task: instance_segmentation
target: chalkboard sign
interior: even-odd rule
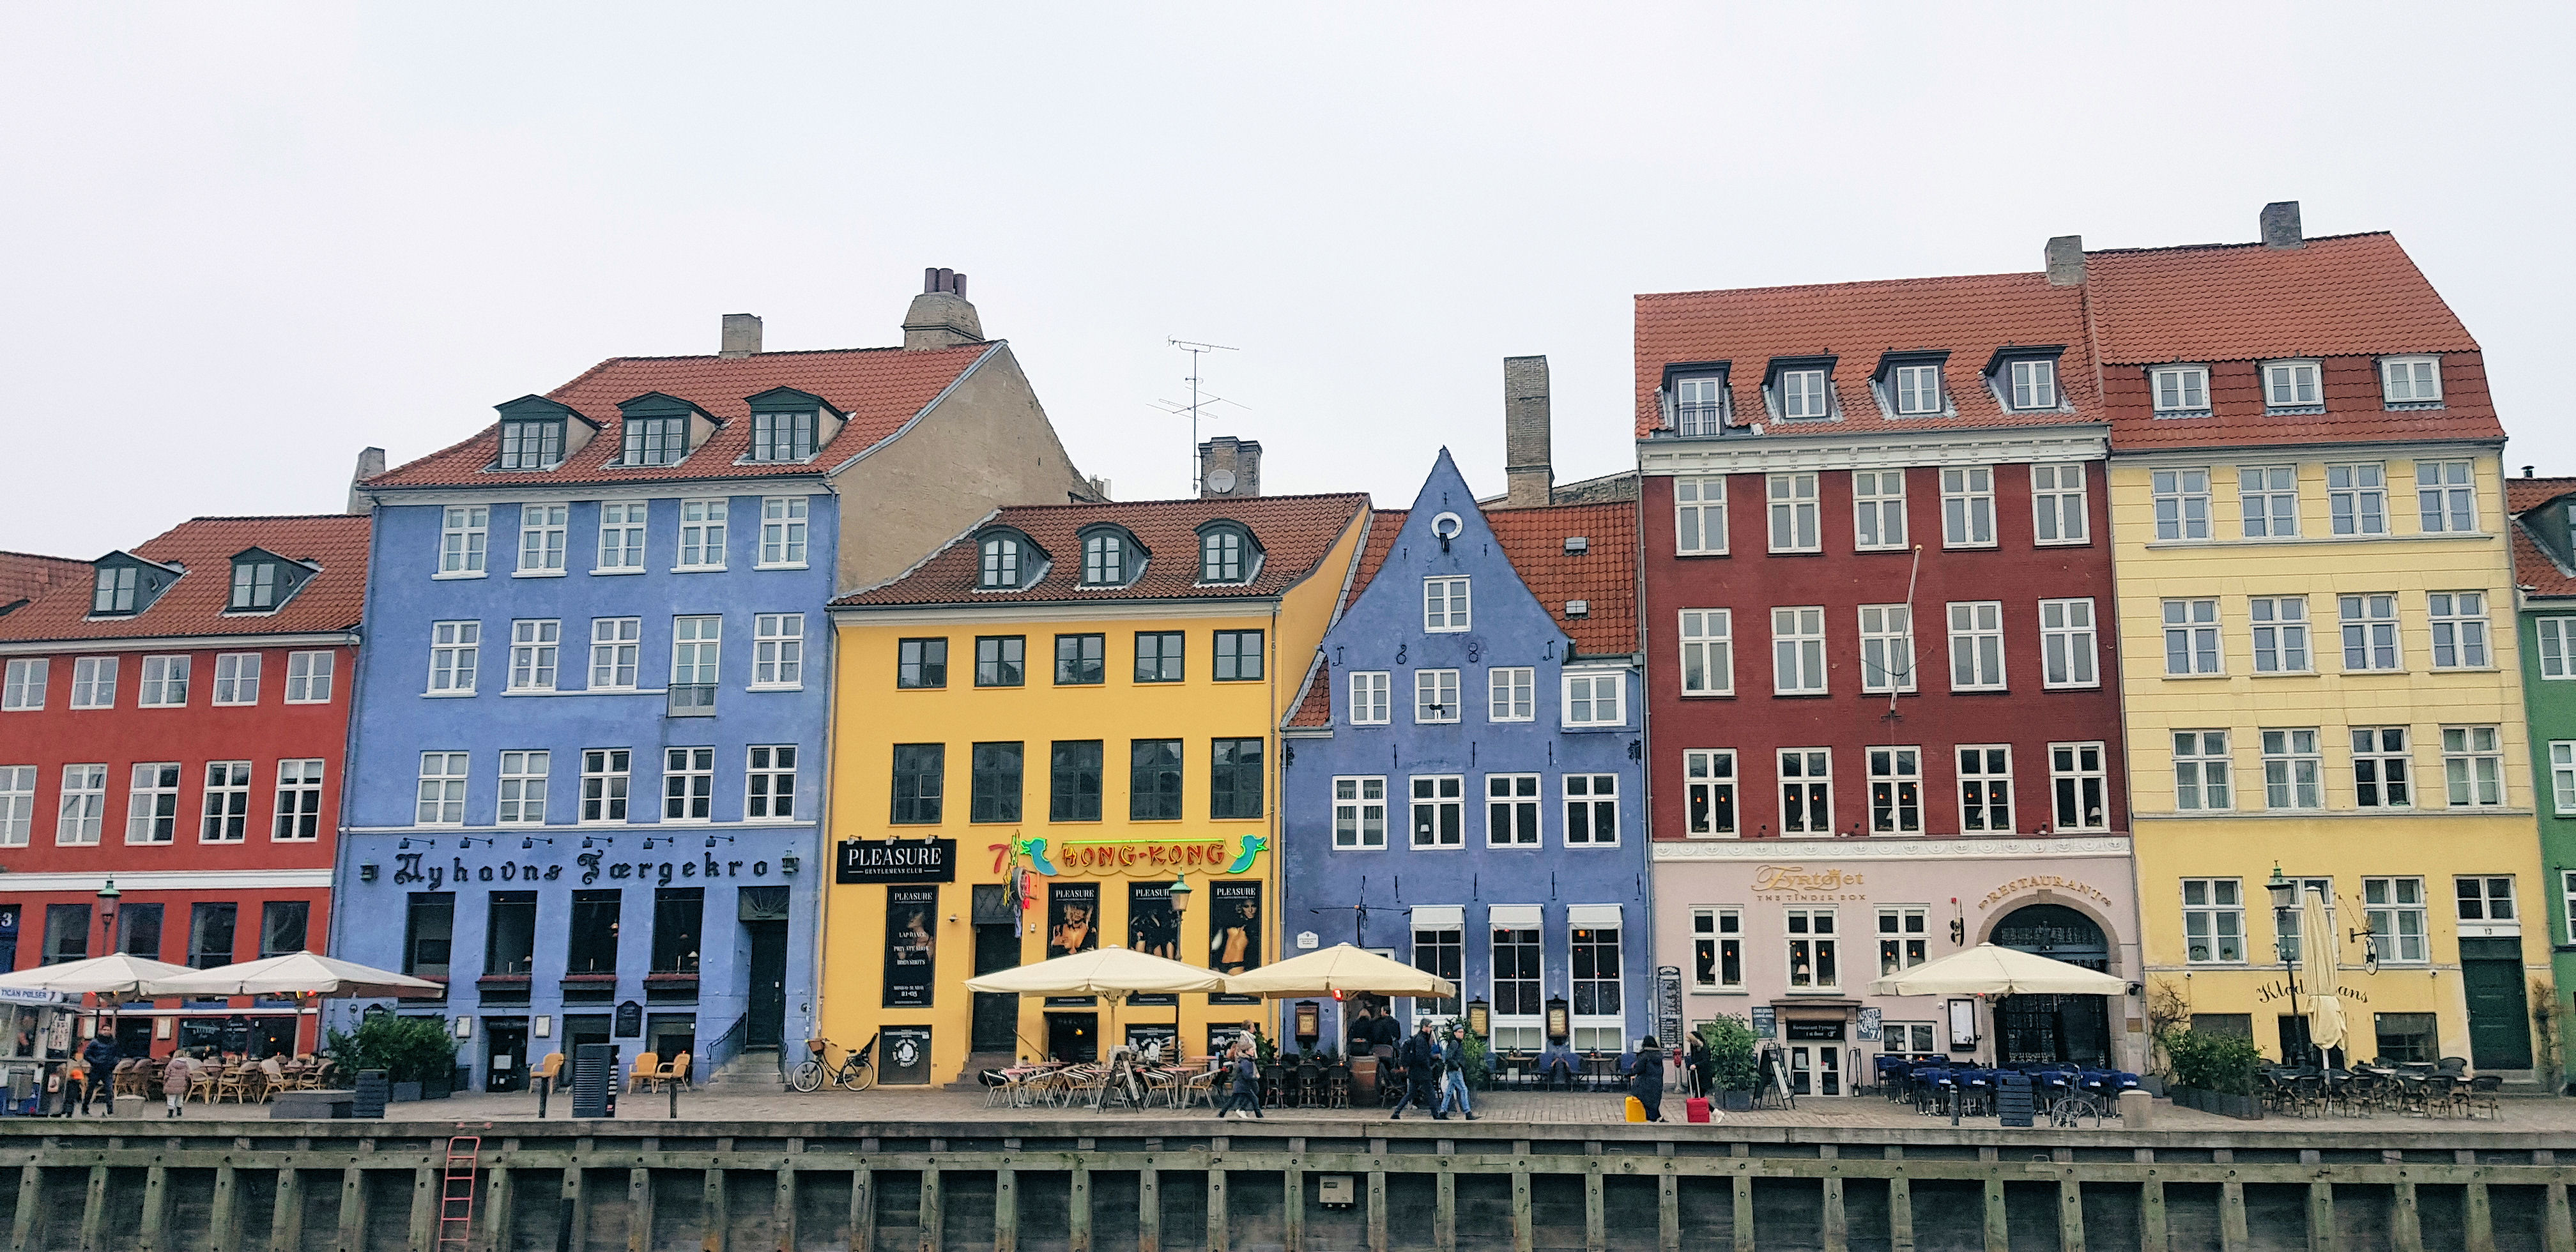
[[[639,1038],[643,1031],[643,1009],[639,1003],[630,1000],[617,1005],[614,1016],[614,1036],[618,1038]]]
[[[2005,1127],[2030,1127],[2034,1125],[2033,1080],[2026,1074],[2006,1072],[1997,1075],[1998,1083],[1995,1098],[2000,1124]]]
[[[1683,1004],[1681,982],[1681,971],[1679,967],[1663,966],[1656,969],[1659,1041],[1669,1047],[1680,1042],[1683,1032]]]
[[[1750,1011],[1750,1023],[1754,1036],[1758,1039],[1772,1039],[1777,1037],[1775,1009],[1768,1006],[1755,1006]]]
[[[223,1051],[238,1054],[246,1054],[250,1046],[250,1022],[246,1016],[237,1014],[229,1017],[224,1022],[221,1047]]]

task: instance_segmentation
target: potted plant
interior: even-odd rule
[[[1698,1030],[1710,1053],[1710,1074],[1719,1108],[1726,1111],[1748,1111],[1752,1108],[1759,1075],[1754,1034],[1743,1016],[1721,1015],[1698,1025]]]
[[[2179,1105],[2244,1120],[2260,1120],[2264,1114],[2253,1084],[2263,1059],[2252,1039],[2180,1029],[2169,1033],[2163,1042],[2171,1067],[2170,1097]]]
[[[368,1016],[355,1034],[331,1031],[327,1049],[341,1065],[353,1071],[380,1070],[387,1075],[392,1101],[417,1100],[433,1089],[441,1099],[448,1094],[457,1048],[439,1019],[399,1017],[389,1013]]]

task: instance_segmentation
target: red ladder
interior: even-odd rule
[[[472,1230],[479,1137],[457,1136],[449,1140],[443,1178],[438,1233],[435,1248],[440,1252],[453,1248],[471,1252]]]

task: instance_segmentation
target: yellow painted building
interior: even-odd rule
[[[2533,1066],[2527,993],[2549,975],[2546,927],[2522,930],[2543,889],[2523,708],[2498,426],[2475,345],[2387,235],[2299,240],[2293,204],[2287,234],[2264,245],[2089,254],[2103,387],[2115,415],[2109,490],[2138,895],[2150,1013],[2182,1009],[2195,1029],[2249,1034],[2270,1057],[2306,1059],[2316,971],[2286,966],[2278,945],[2299,923],[2274,915],[2273,874],[2323,892],[2331,909],[2348,1060],[2469,1058],[2476,1072],[2521,1076]]]
[[[978,995],[961,985],[971,976],[1103,946],[1127,946],[1234,972],[1278,959],[1278,758],[1273,734],[1337,608],[1366,528],[1365,497],[1337,495],[1004,508],[905,576],[837,601],[830,823],[837,872],[826,903],[820,1020],[827,1038],[848,1047],[875,1037],[886,1083],[945,1083],[1017,1057],[1103,1058],[1110,1045],[1174,1031],[1195,1056],[1216,1028],[1272,1027],[1270,1006],[1191,993],[1154,1002]]]

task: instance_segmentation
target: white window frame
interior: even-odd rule
[[[1391,723],[1391,674],[1387,671],[1355,671],[1349,675],[1348,720],[1352,725],[1386,725]]]
[[[2166,677],[2198,677],[2225,674],[2223,635],[2216,598],[2170,599],[2161,602]]]
[[[1621,841],[1618,786],[1616,773],[1570,773],[1560,776],[1564,818],[1564,840],[1568,847],[1617,847]],[[1607,836],[1602,833],[1606,823]]]
[[[271,841],[294,843],[318,841],[322,823],[324,782],[327,766],[324,758],[287,758],[278,760],[271,828]]]
[[[2017,832],[2018,809],[2012,746],[2008,744],[1959,744],[1954,747],[1953,762],[1957,770],[1960,828],[1963,833],[2010,834]]]
[[[1337,851],[1381,851],[1387,847],[1388,806],[1385,775],[1351,775],[1332,778],[1332,812],[1333,848]]]
[[[2044,689],[2092,689],[2101,686],[2099,633],[2094,601],[2089,597],[2039,600],[2037,607],[2041,633]]]
[[[1692,974],[1694,988],[1701,991],[1742,990],[1746,984],[1743,945],[1745,938],[1741,907],[1709,906],[1692,908],[1693,965]],[[1704,946],[1707,952],[1710,977],[1704,981],[1698,977],[1699,957]],[[1725,977],[1731,958],[1736,977],[1730,981]]]
[[[502,826],[536,826],[544,824],[550,763],[549,750],[502,750],[499,754],[498,794],[495,824]]]
[[[2424,460],[2415,461],[2420,531],[2426,534],[2480,534],[2480,510],[2474,462],[2469,460]]]
[[[1674,478],[1675,522],[1675,551],[1677,556],[1728,555],[1728,536],[1726,480],[1724,476],[1690,476]]]
[[[2338,620],[2343,651],[2344,673],[2404,671],[2405,657],[2396,595],[2389,593],[2363,593],[2338,596]],[[2362,664],[2353,664],[2357,654]]]
[[[755,633],[753,681],[748,686],[754,690],[802,690],[805,615],[798,613],[761,613],[754,616]]]
[[[73,709],[113,709],[115,705],[119,657],[80,657],[75,660],[69,707]]]
[[[2381,965],[2421,965],[2429,963],[2429,908],[2424,879],[2419,876],[2391,876],[2362,879],[2366,924],[2371,933],[2371,947],[2377,951]]]
[[[414,824],[418,826],[458,826],[464,824],[464,812],[470,780],[470,752],[431,750],[422,753]]]
[[[673,572],[719,571],[726,568],[730,499],[725,497],[683,499],[679,503],[679,532]]]
[[[2433,669],[2481,670],[2493,668],[2494,659],[2489,638],[2486,594],[2481,591],[2427,592]]]
[[[30,845],[38,781],[38,767],[33,765],[0,766],[0,847],[25,847]]]
[[[1464,776],[1460,774],[1419,774],[1408,776],[1408,818],[1409,846],[1417,850],[1457,850],[1465,847]],[[1421,812],[1430,810],[1430,825],[1427,832],[1422,824]],[[1455,831],[1455,838],[1443,838],[1444,825]]]
[[[2544,616],[2534,619],[2534,628],[2537,633],[2541,679],[2555,681],[2576,680],[2576,616]]]
[[[2413,767],[2411,727],[2401,726],[2354,726],[2348,728],[2352,752],[2356,807],[2371,810],[2412,809],[2417,781]]]
[[[47,704],[50,664],[49,657],[8,659],[5,665],[5,678],[0,680],[0,712],[41,711]]]
[[[2050,772],[2051,830],[2056,833],[2109,831],[2110,827],[2106,744],[2101,741],[2054,742],[2047,745]],[[2088,798],[2091,802],[2091,812],[2085,811]]]
[[[2247,538],[2293,538],[2300,534],[2299,479],[2297,465],[2238,465],[2241,534]]]
[[[2492,725],[2442,726],[2441,730],[2447,807],[2456,808],[2504,808],[2510,801],[2510,785],[2505,775],[2501,729]]]
[[[577,821],[584,825],[622,824],[631,820],[632,751],[624,748],[584,749],[581,760],[581,788]]]
[[[808,550],[810,534],[809,498],[805,496],[775,496],[762,498],[760,545],[755,569],[803,569],[808,567]]]
[[[636,617],[602,617],[591,619],[591,640],[587,683],[590,690],[601,691],[637,690],[640,679],[640,637],[641,619]]]
[[[1454,633],[1468,631],[1472,625],[1472,608],[1470,580],[1467,576],[1436,576],[1423,579],[1423,627],[1429,633]]]
[[[566,573],[569,505],[531,502],[520,505],[518,561],[514,577],[560,576]]]
[[[1868,778],[1867,824],[1872,835],[1918,835],[1923,833],[1923,773],[1921,748],[1913,745],[1872,745],[1863,750]]]
[[[1783,421],[1802,421],[1823,420],[1832,417],[1832,397],[1827,370],[1819,368],[1782,370],[1778,376],[1777,389]]]
[[[490,505],[453,505],[443,507],[437,564],[433,577],[443,579],[480,578],[488,576],[489,521]]]
[[[680,615],[674,617],[671,657],[670,686],[720,686],[723,631],[723,618],[719,615]]]
[[[1735,749],[1693,749],[1683,752],[1685,801],[1684,836],[1690,838],[1736,838],[1741,836],[1741,799],[1738,755]],[[1722,813],[1724,826],[1719,827]]]
[[[1776,607],[1771,611],[1772,623],[1775,695],[1829,695],[1829,678],[1826,661],[1825,609],[1821,606]]]
[[[1806,837],[1830,837],[1835,834],[1831,748],[1777,748],[1774,764],[1779,785],[1775,793],[1780,803],[1780,833],[1784,836],[1795,834]],[[1822,811],[1821,823],[1817,819],[1817,809]],[[1796,796],[1791,795],[1791,788],[1799,789]]]
[[[1922,416],[1941,415],[1946,409],[1941,363],[1900,363],[1891,370],[1889,385],[1892,410],[1900,416]]]
[[[2560,816],[2576,815],[2576,741],[2554,740],[2548,743],[2553,799],[2553,811]]]
[[[1535,720],[1535,667],[1495,667],[1489,670],[1488,693],[1489,722],[1526,722]]]
[[[2258,674],[2306,674],[2315,672],[2314,640],[2305,596],[2249,596],[2248,605],[2253,671]]]
[[[753,744],[745,749],[744,822],[790,822],[796,819],[798,771],[800,767],[799,746],[792,744]]]
[[[2356,536],[2388,534],[2386,471],[2384,462],[2328,463],[2326,470],[2331,534]]]
[[[2148,373],[2153,410],[2156,414],[2204,414],[2210,411],[2208,368],[2204,366],[2178,365],[2152,368]]]
[[[1989,466],[1955,466],[1940,470],[1943,548],[1951,549],[1993,548],[1999,545],[1993,468]]]
[[[2004,642],[2003,606],[2001,601],[1950,602],[1946,606],[1950,659],[1950,690],[1955,692],[2007,690]]]
[[[649,501],[603,501],[600,505],[600,518],[598,526],[598,554],[593,573],[643,573],[645,569],[649,512]]]
[[[2211,538],[2211,505],[2210,472],[2205,468],[2152,469],[2150,482],[2156,541],[2165,542],[2199,541]]]
[[[178,812],[178,802],[183,770],[180,762],[136,762],[131,766],[127,826],[125,843],[129,845],[164,845],[174,843]]]
[[[2318,728],[2267,728],[2258,732],[2265,778],[2265,811],[2318,811],[2324,808],[2323,761]]]
[[[187,654],[143,656],[137,694],[137,708],[185,708],[188,703],[193,658]]]
[[[2045,411],[2060,408],[2056,359],[2043,357],[2014,360],[2007,364],[2006,406],[2015,411]]]
[[[2173,732],[2174,748],[2175,810],[2225,812],[2234,810],[2234,797],[2231,742],[2227,730],[2180,730]]]
[[[1904,469],[1856,470],[1851,473],[1856,551],[1903,551],[1908,543],[1906,476]]]
[[[517,692],[548,692],[556,689],[560,674],[561,624],[559,619],[513,619],[510,666],[507,678],[507,690]]]
[[[2249,950],[2242,879],[2231,878],[2184,878],[2179,883],[2185,931],[2186,963],[2192,965],[2240,965],[2248,963]],[[2198,935],[2207,942],[2206,955],[2193,955],[2194,920],[2202,922]],[[2234,948],[2232,956],[2226,946],[2232,941]]]
[[[2384,405],[2438,405],[2444,401],[2439,356],[2419,356],[2383,357],[2379,363]]]
[[[284,703],[292,705],[329,704],[332,699],[335,678],[336,658],[332,651],[298,651],[289,653]]]
[[[664,761],[661,823],[666,824],[703,824],[713,821],[714,749],[710,746],[666,746],[663,750]]]
[[[1679,612],[1678,644],[1680,657],[1681,696],[1733,696],[1735,689],[1732,666],[1731,609],[1686,609]]]
[[[2323,406],[2321,363],[2312,359],[2266,361],[2260,366],[2266,410],[2279,411],[2317,408]]]
[[[2030,465],[2034,536],[2034,546],[2070,546],[2090,543],[2088,493],[2084,465],[2073,463]]]
[[[1768,551],[1775,553],[1812,553],[1821,551],[1820,474],[1810,473],[1770,473],[1766,478]]]
[[[1918,670],[1909,604],[1891,604],[1865,604],[1857,607],[1860,659],[1861,691],[1870,694],[1909,693],[1917,690]]]
[[[1834,907],[1792,907],[1783,910],[1784,944],[1784,969],[1790,994],[1837,991],[1842,986],[1840,979],[1838,909]],[[1800,971],[1802,954],[1806,957],[1804,975]]]
[[[1725,374],[1702,374],[1674,379],[1673,399],[1676,433],[1682,437],[1718,436],[1722,433],[1727,407]]]
[[[201,844],[226,844],[246,842],[250,812],[250,796],[255,767],[253,762],[247,760],[207,761],[202,777],[199,840]]]
[[[2520,918],[2514,875],[2479,875],[2454,875],[2455,920],[2465,924],[2510,924],[2518,927]],[[2478,913],[2473,917],[2465,906],[2472,897],[2477,901]]]
[[[1460,721],[1460,671],[1456,669],[1420,669],[1415,671],[1415,724],[1450,724]]]
[[[1883,905],[1877,907],[1878,961],[1882,978],[1923,964],[1930,959],[1929,907],[1922,905]]]
[[[1624,671],[1572,672],[1562,675],[1562,725],[1567,728],[1613,728],[1626,726]]]
[[[101,763],[76,763],[63,765],[58,800],[56,846],[97,846],[102,840],[108,765]]]
[[[216,656],[215,674],[211,692],[211,705],[225,707],[254,706],[259,702],[262,654],[252,653],[223,653]]]
[[[1542,775],[1531,773],[1497,773],[1486,775],[1485,797],[1487,846],[1494,848],[1535,848],[1543,845],[1543,816],[1545,804]]]

